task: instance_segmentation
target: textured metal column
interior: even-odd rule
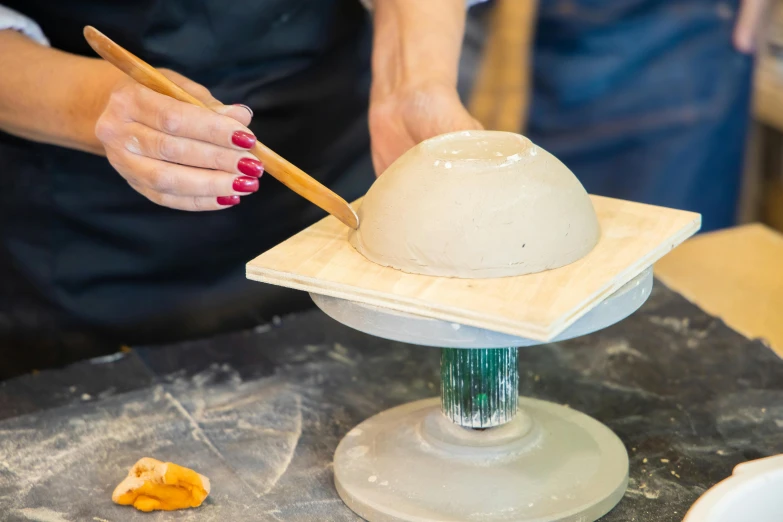
[[[519,379],[518,368],[518,348],[484,349],[454,349],[446,348],[442,350],[441,367],[441,397],[443,413],[456,424],[471,428],[487,428],[501,425],[511,420],[517,412]]]

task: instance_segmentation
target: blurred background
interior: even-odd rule
[[[742,222],[761,221],[783,232],[783,2],[778,0],[773,3],[771,16],[768,25],[762,35],[759,58],[756,66],[752,117],[753,121],[749,142],[749,152],[744,175],[745,181],[740,216]]]
[[[757,221],[783,231],[783,0],[770,0],[758,33],[755,55],[742,56],[728,44],[741,2],[692,0],[663,2],[624,0],[616,2],[593,2],[586,0],[494,0],[474,6],[470,11],[460,79],[460,93],[473,114],[488,128],[522,132],[564,161],[582,180],[589,192],[690,209],[704,214],[704,232]],[[640,178],[638,190],[624,185]],[[707,194],[722,189],[723,195]]]
[[[473,114],[488,128],[522,132],[563,161],[592,193],[702,212],[704,231],[655,263],[655,276],[662,282],[750,338],[759,338],[783,356],[783,188],[783,0],[494,0],[471,8],[461,65],[460,93]],[[757,21],[746,34],[748,46],[736,45],[737,30],[749,17]]]

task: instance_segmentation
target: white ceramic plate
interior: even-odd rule
[[[683,522],[783,522],[783,454],[740,464],[734,468],[732,476],[714,486],[698,499],[685,516]]]

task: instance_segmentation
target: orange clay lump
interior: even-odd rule
[[[174,510],[199,507],[210,492],[210,483],[208,478],[193,471],[170,462],[165,463],[151,458],[142,458],[131,468],[127,476],[115,489],[112,495],[112,500],[116,503],[122,505],[131,505],[141,511],[147,512],[157,510],[169,511]]]

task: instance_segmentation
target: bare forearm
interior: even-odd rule
[[[378,176],[401,155],[421,141],[448,132],[480,128],[480,124],[474,120],[461,103],[457,90],[458,66],[465,25],[466,0],[375,0],[374,24],[373,73],[369,117],[373,164]]]
[[[39,45],[15,31],[5,30],[0,32],[0,59],[5,73],[0,75],[0,130],[31,140],[102,154],[103,147],[95,136],[95,124],[105,105],[110,91],[114,85],[121,77],[121,73],[102,60],[87,58],[66,53]]]
[[[459,59],[465,24],[465,0],[376,0],[374,16],[373,77],[373,96],[384,96],[403,86],[413,86],[434,83],[456,87]]]

